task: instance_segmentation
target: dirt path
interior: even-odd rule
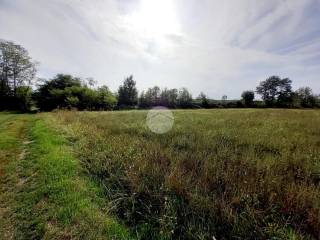
[[[27,145],[22,143],[27,142],[26,134],[31,117],[26,115],[0,114],[0,239],[11,240],[9,239],[14,239],[14,228],[15,224],[13,207],[15,195],[21,184],[21,180],[18,176],[18,163],[24,158],[27,153]]]

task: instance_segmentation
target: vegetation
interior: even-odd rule
[[[133,79],[133,78],[132,74],[131,76],[125,79],[123,85],[119,87],[118,94],[118,105],[121,106],[129,107],[133,107],[136,105],[137,105],[138,96],[138,92],[136,88],[136,83]]]
[[[147,111],[119,111],[97,112],[55,111],[51,113],[27,114],[0,113],[0,235],[7,239],[133,239],[244,239],[320,239],[320,114],[318,110],[261,109],[205,110],[174,110],[174,128],[163,136],[152,133],[146,126]],[[307,86],[294,91],[291,79],[272,76],[260,83],[255,92],[251,90],[242,92],[242,100],[229,100],[224,94],[221,101],[210,99],[202,92],[195,100],[187,88],[173,89],[153,87],[139,93],[132,75],[126,78],[115,94],[106,86],[97,86],[93,79],[83,79],[66,74],[60,74],[35,86],[36,74],[36,64],[23,47],[9,41],[0,41],[0,110],[21,111],[49,111],[60,109],[98,111],[102,110],[148,108],[159,106],[184,109],[193,108],[313,108],[320,107],[320,98]],[[263,101],[255,100],[255,93],[261,95]]]
[[[308,87],[299,88],[296,92],[292,91],[292,82],[289,78],[282,79],[277,76],[271,76],[266,80],[261,82],[256,89],[257,93],[262,96],[263,102],[259,101],[254,101],[254,91],[246,91],[242,93],[242,101],[238,100],[229,100],[224,94],[221,101],[209,99],[202,91],[199,96],[194,100],[189,90],[183,87],[179,89],[171,89],[165,88],[161,90],[158,85],[141,92],[138,97],[138,90],[132,75],[125,79],[123,83],[119,88],[117,94],[113,94],[107,86],[103,86],[94,88],[96,82],[90,78],[86,80],[66,74],[57,74],[53,79],[45,80],[33,91],[33,83],[35,79],[36,65],[23,47],[8,41],[0,41],[0,110],[19,110],[25,112],[35,109],[42,111],[50,111],[57,108],[70,109],[74,108],[80,110],[108,110],[115,109],[150,108],[156,106],[164,106],[170,108],[228,108],[251,107],[271,107],[294,108],[309,108],[320,107],[320,98],[312,93],[312,89]]]
[[[201,107],[204,108],[208,108],[209,106],[209,101],[206,95],[202,92],[201,92],[198,97],[198,98],[196,99],[201,101]]]
[[[26,131],[26,117],[19,115],[3,114],[3,112],[0,116],[0,235],[2,239],[13,239],[13,226],[14,224],[13,211],[12,207],[14,203],[14,198],[16,195],[16,186],[18,182],[17,173],[17,163],[20,155],[23,151],[22,147],[23,137]]]
[[[108,88],[107,86],[103,86],[96,89],[92,89],[87,86],[87,83],[83,82],[81,79],[72,77],[71,75],[58,74],[56,77],[49,81],[45,81],[34,94],[34,99],[36,99],[37,105],[40,110],[46,111],[50,111],[54,109],[61,108],[76,108],[80,110],[107,110],[111,109],[115,106],[117,101],[115,97]]]
[[[172,130],[164,135],[152,134],[145,125],[146,111],[115,112],[101,113],[61,112],[52,114],[69,132],[70,137],[75,139],[75,151],[87,173],[98,181],[103,187],[110,211],[132,228],[133,232],[138,232],[141,239],[211,239],[215,237],[219,239],[317,239],[320,235],[320,189],[319,140],[320,112],[315,110],[306,111],[298,110],[242,110],[174,110],[175,125]]]
[[[317,100],[313,93],[312,94],[312,89],[308,87],[301,87],[303,88],[299,88],[293,95],[293,98],[295,102],[295,106],[298,106],[306,108],[311,108],[317,105]]]
[[[16,115],[1,113],[0,118],[1,123],[0,158],[1,187],[0,200],[0,235],[6,239],[126,239],[130,238],[125,228],[120,225],[106,214],[104,210],[104,202],[98,186],[89,179],[83,175],[79,163],[72,155],[70,147],[64,137],[53,129],[53,122],[43,115],[39,116],[29,115]]]
[[[273,107],[271,106],[276,106],[285,107],[290,106],[292,99],[292,88],[291,86],[292,82],[289,78],[281,79],[280,77],[276,76],[271,76],[266,80],[261,82],[260,84],[257,88],[257,93],[261,95],[263,100],[265,101],[266,106]]]
[[[253,91],[244,91],[241,96],[246,107],[252,107],[254,105],[254,101],[255,95]]]
[[[30,86],[34,77],[36,73],[35,63],[34,63],[29,55],[27,50],[21,46],[9,41],[0,41],[0,110],[5,109],[26,110],[31,104],[31,90]]]

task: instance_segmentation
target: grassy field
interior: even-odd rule
[[[0,215],[0,235],[7,239],[120,239],[235,239],[320,239],[320,111],[314,110],[252,109],[226,109],[222,110],[177,110],[173,112],[174,120],[173,129],[165,134],[156,134],[150,131],[146,124],[147,111],[83,112],[59,112],[31,115],[0,114],[0,172],[1,176]]]
[[[312,110],[285,110],[281,109],[267,110],[262,109],[256,110],[236,109],[238,110],[180,110],[174,111],[175,122],[172,131],[162,135],[152,133],[145,124],[147,111],[131,111],[98,113],[84,112],[59,112],[51,115],[64,127],[67,134],[74,143],[75,151],[88,175],[93,177],[102,187],[108,203],[108,209],[143,239],[210,239],[214,237],[221,239],[320,239],[320,189],[319,184],[320,162],[320,111]]]

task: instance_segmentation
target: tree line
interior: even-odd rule
[[[320,107],[320,101],[319,96],[313,94],[312,89],[308,87],[302,87],[295,91],[292,90],[292,81],[288,78],[283,79],[277,76],[272,76],[261,82],[257,87],[255,91],[249,90],[243,92],[240,100],[228,100],[226,94],[219,100],[209,99],[204,93],[200,93],[198,97],[193,98],[191,93],[185,88],[176,89],[160,88],[156,86],[143,91],[139,95],[133,76],[128,76],[120,86],[117,92],[113,92],[106,86],[96,87],[96,82],[91,78],[87,79],[83,79],[66,74],[58,74],[51,79],[37,79],[36,75],[38,63],[32,60],[25,48],[10,41],[0,40],[0,110],[9,110],[28,111],[32,110],[49,111],[59,108],[74,108],[80,110],[104,110],[136,108],[150,108],[154,106],[164,106],[170,108],[189,108],[250,107],[271,107],[294,108],[309,108]],[[259,94],[262,100],[255,100],[255,94]]]

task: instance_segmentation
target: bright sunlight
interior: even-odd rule
[[[133,13],[128,16],[127,21],[135,32],[144,36],[148,38],[159,37],[179,32],[179,26],[175,9],[174,2],[171,0],[141,0],[141,1],[137,9]]]

